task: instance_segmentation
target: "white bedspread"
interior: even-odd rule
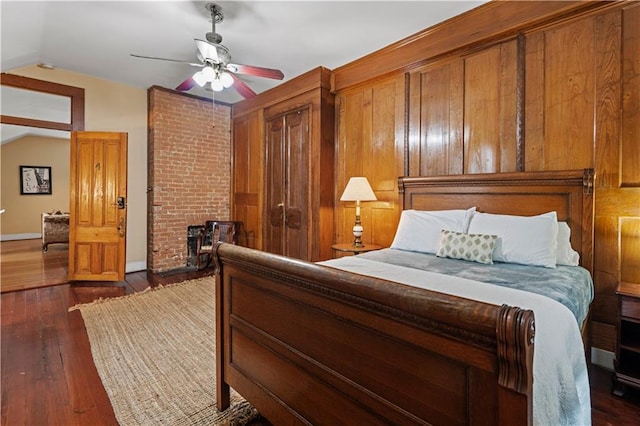
[[[440,274],[373,261],[355,255],[318,263],[320,264],[364,275],[376,277],[409,285],[452,295],[465,297],[497,305],[506,304],[534,310],[536,331],[535,335],[533,397],[533,417],[535,425],[546,426],[564,425],[579,426],[587,426],[591,424],[590,392],[586,362],[579,328],[571,311],[562,304],[544,296],[523,291]]]

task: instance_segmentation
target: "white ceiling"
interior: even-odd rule
[[[173,89],[197,70],[185,64],[136,58],[129,53],[192,61],[196,62],[194,38],[203,38],[211,29],[210,17],[203,1],[1,1],[1,68],[3,72],[38,63],[50,63],[59,68],[146,89],[154,84]],[[320,65],[333,69],[338,67],[479,5],[485,1],[218,1],[225,16],[224,21],[216,26],[216,31],[224,37],[222,42],[231,52],[232,62],[281,69],[288,80]],[[276,85],[281,81],[256,77],[240,76],[257,94]],[[242,99],[232,88],[216,94],[216,100],[232,103]],[[195,87],[189,93],[211,98],[212,92]]]

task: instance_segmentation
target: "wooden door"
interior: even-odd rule
[[[123,281],[125,273],[127,170],[127,134],[107,132],[71,132],[70,199],[69,280],[106,281]]]
[[[309,165],[310,134],[309,129],[309,112],[306,108],[291,112],[267,122],[266,201],[268,219],[265,234],[265,249],[270,252],[302,259],[309,258],[309,190],[310,186]]]
[[[309,170],[309,146],[311,142],[309,131],[309,112],[306,108],[289,114],[285,118],[286,153],[287,157],[286,201],[285,220],[286,228],[285,244],[286,250],[284,254],[293,257],[310,260],[309,241],[309,194],[311,190],[311,182]]]

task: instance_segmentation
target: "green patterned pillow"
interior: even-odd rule
[[[440,237],[440,244],[436,256],[472,261],[487,264],[493,264],[493,251],[498,237],[496,235],[476,234],[469,234],[451,231],[442,229]]]

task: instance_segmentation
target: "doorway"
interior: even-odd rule
[[[70,131],[84,129],[84,89],[6,73],[2,73],[0,82],[2,86],[2,132],[3,154],[10,151],[5,142],[26,144],[31,154],[19,158],[20,165],[39,166],[50,166],[53,161],[56,166],[51,168],[51,194],[21,194],[16,188],[20,188],[17,163],[3,170],[3,183],[8,185],[8,190],[3,190],[3,194],[13,194],[11,198],[3,196],[2,205],[3,238],[12,239],[1,243],[2,257],[2,292],[21,287],[30,288],[67,282],[68,244],[51,245],[47,253],[43,253],[42,241],[39,237],[41,213],[56,210],[69,211],[69,159]],[[7,231],[12,220],[19,225],[12,231]],[[50,147],[51,151],[45,152],[38,147]],[[26,215],[28,211],[28,224],[24,225]],[[15,275],[20,276],[20,282],[16,282]]]

